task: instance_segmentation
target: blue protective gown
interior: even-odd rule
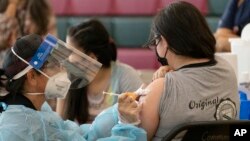
[[[80,127],[75,123],[69,120],[65,121],[60,118],[56,113],[51,110],[50,106],[46,103],[44,103],[41,111],[36,111],[21,105],[9,105],[6,111],[0,114],[0,141],[53,141],[57,140],[64,141],[93,141],[97,140],[100,141],[118,141],[116,140],[125,141],[134,141],[138,140],[142,141],[146,140],[146,133],[143,129],[130,125],[117,124],[118,121],[117,116],[117,105],[116,105],[101,113],[91,125],[81,125]]]

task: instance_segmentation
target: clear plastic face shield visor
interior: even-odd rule
[[[35,69],[44,75],[49,78],[59,73],[63,73],[66,72],[67,76],[71,83],[70,89],[74,89],[81,88],[85,86],[91,82],[94,78],[98,72],[102,65],[97,61],[93,59],[87,55],[76,49],[70,46],[64,42],[51,35],[47,35],[34,55],[29,62],[28,62],[22,58],[17,54],[15,52],[12,47],[12,52],[20,59],[24,62],[29,65],[28,67],[13,77],[13,79],[17,79],[26,74],[29,70],[33,68]]]

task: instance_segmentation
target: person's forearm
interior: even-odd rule
[[[237,34],[233,32],[233,30],[225,28],[219,28],[215,33],[214,35],[216,39],[219,38],[231,38],[238,37],[238,35]]]
[[[4,14],[8,17],[15,17],[16,13],[17,5],[14,3],[9,3],[9,4]]]

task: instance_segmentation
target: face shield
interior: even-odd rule
[[[80,51],[70,46],[64,42],[58,39],[51,35],[47,35],[44,40],[40,45],[35,54],[28,63],[25,59],[23,59],[15,53],[15,52],[12,47],[12,52],[21,60],[29,65],[28,67],[13,77],[13,79],[15,79],[19,78],[25,74],[31,69],[34,68],[47,77],[50,78],[55,75],[66,72],[67,76],[71,83],[71,87],[72,89],[77,88],[81,88],[85,86],[91,82],[94,78],[98,72],[102,65],[97,61],[88,56]]]

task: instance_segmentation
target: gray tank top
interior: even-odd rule
[[[160,119],[158,128],[154,138],[152,139],[155,141],[161,140],[170,130],[180,124],[188,122],[197,121],[225,120],[238,118],[239,108],[239,98],[237,88],[237,81],[235,73],[233,69],[226,61],[219,57],[214,58],[217,61],[212,61],[205,63],[195,64],[186,66],[176,71],[167,73],[165,77],[165,84],[164,93],[162,94],[159,106],[159,113]]]

